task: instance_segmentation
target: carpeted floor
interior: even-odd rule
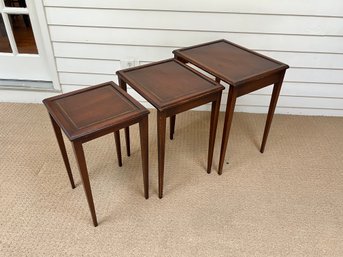
[[[230,160],[230,164],[225,164],[222,177],[216,174],[224,116],[221,112],[218,129],[213,169],[210,175],[205,172],[210,116],[208,112],[187,112],[177,116],[175,140],[167,140],[166,154],[164,199],[157,198],[157,159],[155,111],[149,116],[150,146],[150,200],[144,200],[138,132],[138,126],[132,128],[132,157],[123,156],[123,167],[118,168],[113,135],[109,135],[85,144],[85,151],[99,224],[98,228],[93,228],[88,207],[70,144],[66,142],[77,187],[72,191],[45,108],[41,105],[29,104],[11,104],[1,103],[0,111],[0,256],[192,256],[339,256],[343,256],[343,118],[275,115],[265,154],[260,154],[259,149],[266,115],[235,113],[226,161]],[[122,131],[123,155],[125,148]]]

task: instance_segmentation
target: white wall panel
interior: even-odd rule
[[[117,82],[117,78],[116,75],[108,75],[98,74],[78,73],[72,73],[60,72],[60,80],[61,84],[66,84],[77,85],[86,86],[98,84],[109,81],[113,81]]]
[[[120,69],[120,61],[110,60],[94,60],[86,59],[64,58],[56,58],[56,62],[58,71],[63,72],[75,72],[86,73],[105,74],[110,75],[115,73],[115,71]]]
[[[286,63],[290,66],[293,67],[319,68],[328,69],[343,69],[343,54],[337,54],[317,53],[295,52],[286,52],[264,51],[258,51],[262,54],[266,55],[270,57]]]
[[[46,8],[48,24],[70,26],[107,27],[150,29],[177,30],[200,31],[218,31],[246,33],[291,34],[314,35],[343,35],[343,27],[340,23],[341,19],[333,17],[329,18],[300,16],[289,16],[254,14],[214,13],[171,12],[167,11],[142,11],[122,10],[104,9]]]
[[[341,109],[327,109],[313,108],[291,107],[283,107],[277,106],[276,113],[281,114],[290,114],[305,115],[309,115],[330,116],[343,116],[343,110]],[[236,105],[235,111],[240,112],[260,113],[264,113],[265,114],[269,111],[267,107],[258,106],[254,106]],[[210,110],[209,107],[205,106],[203,110]],[[221,107],[221,111],[222,111],[226,110],[225,109],[223,105]]]
[[[56,57],[82,58],[99,59],[107,59],[111,60],[116,59],[122,60],[129,59],[137,59],[145,62],[154,61],[173,57],[172,51],[178,48],[174,47],[165,47],[161,46],[157,47],[145,46],[119,45],[109,45],[87,44],[77,43],[73,44],[67,43],[56,42],[53,44]],[[302,52],[292,52],[270,51],[262,51],[256,50],[260,53],[286,63],[292,67],[324,68],[327,69],[343,69],[343,54],[314,53]]]
[[[285,82],[284,81],[280,95],[293,96],[302,97],[335,98],[343,98],[343,86],[339,84],[326,84],[304,83],[297,83]],[[271,95],[272,91],[272,85],[261,89],[250,94],[264,94]]]
[[[282,113],[328,115],[343,115],[343,0],[316,1],[301,0],[296,2],[280,1],[219,0],[214,2],[191,0],[160,1],[156,0],[143,1],[137,0],[100,0],[96,1],[84,0],[44,0],[45,9],[54,51],[63,91],[68,92],[76,89],[110,80],[118,81],[114,71],[121,69],[121,61],[134,61],[142,64],[172,57],[172,51],[177,48],[224,38],[291,65],[285,76],[285,81],[278,104],[277,112]],[[236,111],[266,112],[270,100],[271,86],[238,98]],[[146,105],[146,101],[133,90],[129,89],[129,93]],[[224,110],[227,94],[227,88],[224,92],[221,109]],[[199,108],[209,110],[209,105]]]
[[[138,0],[96,0],[98,1],[90,0],[44,0],[45,6],[60,6],[65,7],[107,9],[107,8],[118,9],[154,10],[171,10],[195,12],[226,12],[249,13],[276,14],[301,15],[334,16],[343,16],[343,2],[340,0],[329,0],[325,1],[315,0],[302,0],[294,2],[292,1],[282,1],[260,0],[259,1],[243,0],[238,1],[234,0],[205,1],[193,0],[176,0],[172,1],[150,0],[146,1]]]
[[[161,45],[173,47],[181,47],[224,38],[247,47],[260,50],[298,51],[311,52],[338,53],[343,54],[343,37],[334,37],[336,38],[317,36],[312,36],[261,34],[227,33],[221,32],[174,31],[158,30],[134,29],[102,28],[88,27],[56,26],[50,26],[51,39],[55,42],[67,42],[86,43],[109,44],[138,45],[159,46]]]
[[[295,68],[291,68],[286,71],[285,79],[288,81],[305,82],[326,83],[334,83],[343,84],[343,70],[318,69],[309,69],[305,68],[303,69]]]
[[[336,109],[340,109],[343,105],[343,99],[334,98],[330,99],[324,98],[299,97],[289,96],[281,96],[278,101],[278,106],[283,107],[291,107],[295,105],[301,105],[302,108],[319,108]],[[269,106],[270,96],[264,95],[254,95],[248,94],[237,99],[237,104],[242,105],[250,105],[252,102],[254,106]],[[227,97],[223,97],[222,104],[226,104]]]
[[[165,47],[136,46],[126,45],[118,45],[114,44],[110,45],[88,44],[78,43],[68,43],[54,42],[53,45],[56,57],[84,58],[99,59],[120,59],[118,60],[132,59],[136,58],[137,60],[150,61],[154,61],[173,57],[172,52],[175,48]]]

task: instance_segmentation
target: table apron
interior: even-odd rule
[[[272,84],[278,83],[279,81],[283,79],[283,75],[285,71],[281,71],[276,73],[260,79],[242,84],[238,86],[236,86],[237,97],[244,95],[262,88],[268,86]]]
[[[137,117],[130,120],[130,121],[122,123],[118,125],[109,127],[105,129],[101,129],[98,131],[88,135],[83,136],[79,138],[70,141],[77,142],[79,142],[84,143],[103,136],[108,134],[130,126],[134,124],[138,123],[143,119],[149,115],[147,113],[146,115]]]
[[[211,102],[216,101],[220,101],[222,93],[222,91],[220,91],[207,95],[209,96],[202,96],[198,98],[193,100],[186,103],[179,103],[179,105],[174,107],[169,108],[165,110],[162,111],[160,111],[165,113],[167,117],[169,117],[177,114],[191,109],[205,104]]]

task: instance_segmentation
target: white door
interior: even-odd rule
[[[27,0],[0,0],[0,10],[1,14],[0,19],[0,87],[24,87],[53,88],[52,82],[52,76],[50,71],[38,21],[35,7],[34,5],[35,1]]]

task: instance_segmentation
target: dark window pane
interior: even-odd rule
[[[26,7],[26,3],[25,0],[5,0],[5,6],[8,7]]]
[[[10,53],[12,52],[11,48],[7,34],[6,30],[1,14],[0,15],[0,52],[6,52]]]
[[[33,33],[30,21],[29,15],[24,14],[26,15],[9,15],[9,19],[11,24],[14,37],[16,42],[17,48],[19,53],[25,53],[36,54],[38,53]]]

